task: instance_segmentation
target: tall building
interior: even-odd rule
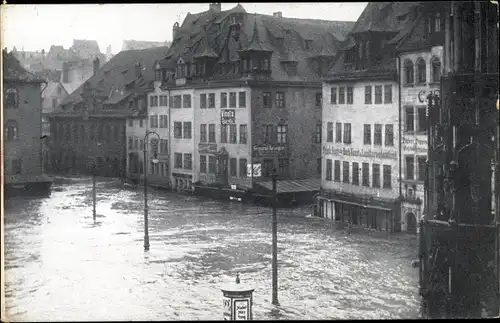
[[[4,131],[3,137],[4,149],[4,180],[6,192],[15,191],[48,192],[51,182],[50,178],[44,175],[42,163],[42,148],[43,144],[42,129],[42,120],[41,83],[46,81],[26,71],[12,53],[7,53],[4,49],[3,54],[3,82],[4,107],[3,111]]]
[[[174,188],[190,189],[193,184],[198,187],[220,186],[226,189],[233,187],[244,190],[256,187],[269,191],[271,187],[270,175],[274,168],[279,172],[280,184],[279,191],[297,192],[319,190],[321,146],[321,79],[324,66],[333,60],[341,43],[354,23],[306,19],[286,18],[279,12],[269,15],[248,14],[241,5],[222,12],[219,3],[212,3],[206,12],[187,15],[182,25],[174,24],[172,44],[165,58],[157,63],[155,89],[149,96],[156,110],[150,105],[149,117],[168,115],[170,162],[170,181]],[[262,177],[253,179],[246,171],[253,164],[262,164]],[[156,96],[169,98],[158,107]],[[306,181],[301,184],[292,180]]]
[[[321,216],[337,221],[347,222],[376,230],[397,231],[401,230],[400,201],[401,191],[399,177],[400,118],[399,111],[399,102],[400,92],[397,59],[394,51],[412,29],[407,27],[415,22],[412,13],[418,3],[400,3],[380,2],[369,3],[357,21],[323,82],[323,114],[322,121],[324,134],[321,185],[319,208]]]

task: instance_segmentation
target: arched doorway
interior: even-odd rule
[[[406,214],[407,232],[409,233],[416,234],[417,232],[417,225],[416,216],[412,213],[410,212]]]

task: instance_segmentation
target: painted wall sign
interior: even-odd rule
[[[376,151],[369,149],[340,148],[327,147],[323,147],[323,155],[332,155],[344,157],[362,157],[371,158],[388,159],[397,160],[397,153],[392,151],[388,151],[380,150]]]
[[[418,98],[419,102],[423,103],[427,101],[427,97],[429,94],[433,94],[437,96],[440,96],[440,90],[436,89],[434,90],[421,90],[418,94]]]
[[[285,152],[285,147],[286,146],[282,145],[262,144],[264,145],[254,145],[253,148],[254,155],[259,156],[272,155],[281,154]]]
[[[235,124],[235,110],[233,109],[223,109],[225,110],[221,110],[221,123],[222,125]]]
[[[403,151],[409,151],[417,153],[426,154],[428,153],[428,148],[427,141],[414,138],[413,137],[403,136],[402,141],[402,147]]]
[[[210,143],[199,143],[198,146],[199,153],[212,154],[216,153],[217,151],[217,144]]]

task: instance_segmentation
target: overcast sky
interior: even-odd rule
[[[112,52],[116,54],[121,50],[123,41],[127,39],[154,41],[172,41],[172,26],[177,21],[181,24],[187,13],[196,13],[208,10],[209,3],[179,3],[171,4],[111,4],[99,5],[95,4],[79,5],[70,4],[64,5],[7,5],[2,7],[2,47],[7,47],[10,52],[14,46],[19,50],[25,50],[34,51],[44,49],[48,51],[51,45],[61,45],[68,49],[71,45],[73,39],[80,39],[97,40],[100,50],[104,53],[108,45],[112,45]],[[241,3],[248,13],[272,14],[277,11],[281,11],[284,17],[308,18],[325,20],[356,21],[368,2],[357,3]],[[232,8],[238,3],[222,3],[222,10],[227,10]]]

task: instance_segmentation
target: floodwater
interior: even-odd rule
[[[90,178],[74,178],[62,184],[54,184],[51,196],[44,198],[12,198],[5,203],[5,276],[6,290],[5,307],[6,319],[11,321],[148,320],[221,320],[223,316],[223,301],[220,286],[235,279],[236,273],[240,272],[241,282],[255,286],[253,313],[254,319],[386,319],[419,318],[418,269],[412,268],[411,261],[417,258],[417,241],[413,235],[360,232],[348,234],[327,220],[307,217],[310,209],[278,210],[279,308],[271,305],[271,227],[272,209],[233,202],[215,201],[161,191],[149,191],[149,217],[151,248],[148,253],[143,251],[143,189],[123,190],[118,180],[99,179],[97,187],[97,221],[92,220],[92,186]]]

